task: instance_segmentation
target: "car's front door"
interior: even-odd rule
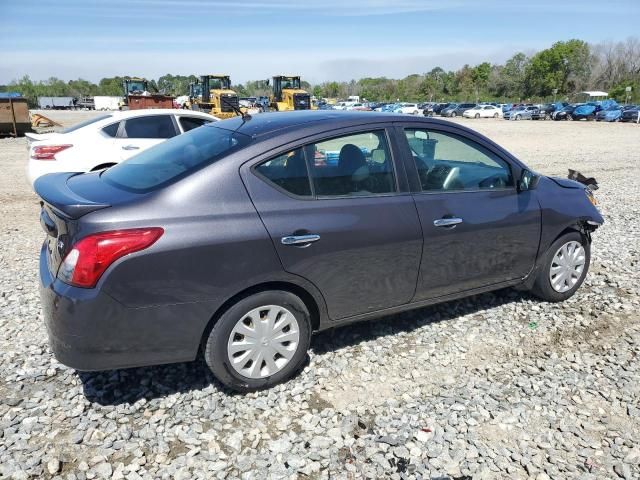
[[[313,283],[324,296],[330,317],[334,320],[408,303],[414,295],[422,250],[422,232],[413,199],[407,187],[404,171],[395,167],[386,129],[379,129],[336,136],[327,134],[316,140],[243,167],[242,174],[252,199],[272,239],[284,269]]]
[[[424,234],[424,246],[419,280],[414,300],[418,301],[461,292],[525,277],[533,268],[538,252],[541,224],[541,211],[534,191],[517,192],[515,178],[520,168],[503,158],[489,145],[481,144],[482,140],[452,127],[429,128],[408,126],[397,129],[398,137],[406,140],[404,147],[407,170]]]
[[[137,117],[133,117],[122,121],[114,142],[117,157],[119,156],[120,161],[126,160],[136,154],[180,133],[178,130],[173,116],[166,114],[155,114]]]

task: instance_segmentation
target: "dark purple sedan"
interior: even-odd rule
[[[290,378],[303,365],[314,331],[506,287],[526,288],[545,301],[562,301],[572,296],[581,285],[589,267],[592,232],[603,223],[591,191],[579,182],[539,175],[489,139],[465,127],[440,120],[381,113],[302,111],[233,118],[194,129],[101,172],[49,174],[37,180],[34,186],[42,201],[40,221],[47,235],[40,256],[41,293],[51,348],[60,362],[79,370],[100,370],[194,360],[200,353],[221,383],[243,392],[268,387]]]

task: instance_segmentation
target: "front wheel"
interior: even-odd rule
[[[590,265],[590,244],[586,237],[577,232],[572,232],[561,237],[552,244],[547,251],[540,266],[532,291],[538,297],[546,301],[555,302],[563,301],[571,297],[583,283]]]
[[[494,119],[498,119],[499,118],[499,114],[497,113],[496,112],[493,116]]]
[[[455,112],[454,111],[451,115],[452,119],[453,118],[457,117],[457,113]]]
[[[476,119],[479,119],[480,118],[480,114],[478,113],[476,113],[475,116]]]
[[[204,356],[207,364],[217,379],[231,389],[242,392],[247,392],[268,388],[287,380],[299,370],[305,360],[310,343],[311,329],[310,314],[304,302],[298,297],[287,291],[265,291],[246,297],[228,309],[213,326],[204,346]]]

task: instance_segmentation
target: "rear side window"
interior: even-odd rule
[[[110,184],[122,189],[136,193],[143,193],[155,190],[178,180],[208,165],[213,163],[246,146],[251,142],[251,137],[232,131],[216,127],[212,123],[191,131],[154,146],[103,172],[100,177]]]
[[[278,187],[292,194],[299,196],[311,196],[311,190],[307,168],[303,148],[298,148],[260,164],[256,167],[256,171]]]
[[[388,194],[396,191],[396,184],[392,161],[385,134],[383,130],[379,130],[334,138],[313,144],[308,149],[309,157],[313,159],[310,163],[311,177],[316,195],[324,197],[341,196],[353,196],[383,194]]]
[[[121,123],[117,122],[115,123],[107,126],[102,129],[102,132],[109,136],[110,137],[115,137],[118,131],[118,129],[120,124]]]
[[[179,118],[180,126],[181,124],[182,129],[186,132],[199,127],[206,123],[210,123],[212,121],[204,118],[200,118],[184,116]]]
[[[379,130],[328,139],[293,150],[266,161],[255,167],[255,172],[281,189],[293,195],[305,197],[325,197],[366,196],[396,193],[396,182],[392,159],[384,130]]]
[[[132,118],[125,121],[123,133],[123,137],[129,138],[165,139],[173,137],[177,135],[176,128],[170,115],[151,115],[149,116]]]

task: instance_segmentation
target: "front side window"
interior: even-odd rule
[[[384,130],[375,131],[344,136],[318,142],[307,147],[312,183],[316,195],[321,197],[334,196],[353,196],[379,194],[388,194],[396,191],[396,184],[392,161]]]
[[[417,168],[421,186],[423,191],[455,191],[491,189],[514,187],[514,181],[508,164],[491,152],[480,145],[464,137],[448,133],[431,131],[423,129],[406,129],[405,134]]]
[[[168,115],[150,115],[147,116],[131,118],[125,121],[123,132],[123,137],[129,138],[164,139],[174,137],[177,133],[172,118]]]

